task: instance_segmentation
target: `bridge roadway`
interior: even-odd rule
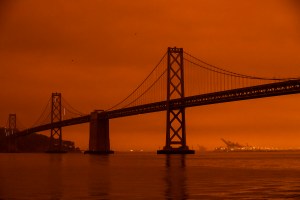
[[[175,99],[171,100],[169,106],[173,109],[184,107],[189,107],[206,105],[220,103],[236,101],[252,99],[268,97],[300,93],[300,79],[292,80],[275,83],[254,86],[223,91],[212,93],[198,95],[186,97],[181,99]],[[104,117],[110,119],[129,116],[148,113],[155,112],[163,111],[167,109],[167,101],[163,101],[159,102],[153,103],[127,108],[119,109],[111,111],[107,111]],[[22,136],[37,132],[48,130],[57,127],[61,127],[79,124],[86,123],[90,121],[90,115],[85,115],[87,116],[83,116],[49,124],[47,124],[27,129],[19,132],[18,135]]]

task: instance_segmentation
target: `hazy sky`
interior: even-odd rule
[[[10,113],[17,113],[17,117],[24,125],[31,126],[40,115],[52,92],[61,92],[63,96],[72,106],[85,113],[89,113],[95,109],[106,109],[123,99],[127,95],[144,79],[157,63],[169,46],[182,47],[188,52],[210,63],[235,72],[258,76],[279,77],[300,77],[300,3],[296,0],[188,0],[184,1],[174,0],[131,0],[127,1],[119,0],[79,0],[75,1],[53,0],[0,0],[0,78],[1,82],[0,125],[4,126]],[[243,144],[284,147],[289,146],[300,147],[300,95],[289,96],[220,104],[187,109],[187,141],[189,146],[197,149],[199,145],[211,148],[222,145],[221,138],[237,141]],[[165,112],[110,120],[111,145],[114,150],[139,149],[155,150],[163,147],[165,140]],[[88,147],[88,124],[63,128],[63,138],[73,140],[83,149]],[[50,135],[50,131],[44,133]]]

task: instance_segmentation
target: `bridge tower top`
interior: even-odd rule
[[[14,130],[18,129],[17,128],[16,114],[9,114],[9,129]]]
[[[183,98],[184,96],[184,79],[183,58],[183,48],[179,48],[173,47],[174,48],[169,47],[168,50],[168,55],[167,60],[168,58],[167,69],[167,101],[170,101],[171,99],[178,98]]]
[[[9,114],[8,125],[8,132],[5,134],[10,135],[16,134],[15,133],[17,129],[17,123],[16,114]]]
[[[51,114],[51,123],[59,121],[61,121],[62,117],[61,100],[61,93],[52,93]]]

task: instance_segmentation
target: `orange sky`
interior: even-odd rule
[[[61,92],[63,96],[72,106],[85,113],[89,113],[95,109],[106,109],[123,99],[127,95],[144,79],[157,63],[169,46],[183,47],[186,51],[210,63],[232,71],[256,76],[281,77],[300,77],[300,3],[296,0],[192,0],[181,1],[177,0],[126,1],[84,0],[71,1],[51,0],[0,0],[0,78],[1,82],[0,125],[4,126],[10,113],[17,113],[18,120],[28,126],[34,123],[44,107],[52,92]],[[213,105],[187,109],[187,144],[195,149],[200,145],[210,148],[223,145],[220,138],[261,146],[300,147],[300,95],[286,96]],[[110,120],[111,145],[114,150],[138,149],[155,150],[163,147],[165,140],[165,112]],[[63,138],[73,140],[84,150],[88,145],[88,124],[63,128]]]

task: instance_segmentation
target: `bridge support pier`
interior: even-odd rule
[[[158,154],[194,154],[195,152],[194,150],[190,150],[186,144],[185,114],[185,109],[184,107],[177,109],[172,108],[170,104],[170,99],[180,98],[184,98],[184,78],[183,55],[183,49],[174,47],[175,48],[168,48],[167,79],[167,107],[166,140],[166,144],[162,150],[157,151]]]
[[[91,113],[90,128],[89,149],[89,150],[84,152],[84,153],[91,154],[111,154],[115,152],[111,150],[110,150],[109,129],[109,120],[106,116],[105,112],[101,111],[99,114],[99,111],[95,111]]]

